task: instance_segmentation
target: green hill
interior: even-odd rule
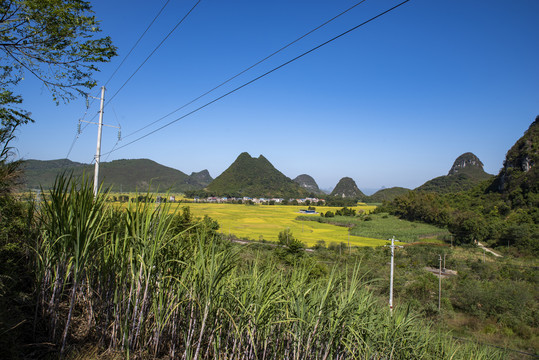
[[[304,188],[308,191],[315,194],[324,194],[324,192],[323,191],[319,189],[319,187],[314,179],[309,175],[305,174],[300,174],[302,175],[297,176],[293,181],[297,183],[303,188]]]
[[[458,157],[455,161],[448,174],[448,175],[438,177],[428,181],[415,190],[443,193],[451,193],[469,190],[482,181],[493,178],[493,175],[486,173],[483,169],[483,163],[473,153],[467,152]]]
[[[302,196],[306,196],[309,192],[276,169],[265,157],[261,155],[257,158],[251,157],[248,153],[244,152],[220,175],[207,187],[207,191],[215,195],[243,196],[256,197],[281,197],[286,198]]]
[[[382,189],[370,196],[366,200],[367,202],[378,203],[385,201],[391,201],[398,196],[405,194],[411,190],[406,188],[400,187],[394,187]]]
[[[99,177],[105,187],[112,187],[113,191],[131,192],[136,191],[144,192],[149,190],[180,192],[191,190],[201,189],[212,180],[207,170],[189,176],[178,170],[164,166],[148,159],[134,159],[132,160],[116,160],[109,162],[101,162]],[[46,189],[51,187],[57,175],[62,172],[73,172],[74,175],[78,176],[84,173],[93,178],[94,165],[83,164],[64,159],[47,161],[33,160],[24,161],[25,183],[28,188],[37,188],[42,187]]]
[[[363,199],[367,197],[357,186],[355,182],[352,178],[348,177],[343,177],[338,183],[330,195],[331,196],[342,198],[359,199]]]
[[[496,177],[489,189],[491,191],[496,191],[509,196],[515,200],[518,198],[526,199],[530,193],[535,194],[539,193],[539,170],[537,166],[539,163],[539,117],[538,115],[523,136],[515,143],[511,149],[507,152],[503,167],[500,172]]]

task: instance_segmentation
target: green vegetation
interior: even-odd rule
[[[51,346],[43,351],[69,354],[78,352],[77,344],[94,345],[100,349],[130,357],[178,358],[183,356],[194,359],[243,357],[247,359],[270,358],[351,358],[494,359],[504,357],[502,352],[470,344],[461,345],[421,320],[418,313],[405,306],[398,307],[391,316],[383,302],[378,300],[370,271],[357,256],[350,256],[334,266],[326,262],[328,250],[321,249],[314,256],[301,251],[301,245],[289,231],[281,232],[280,239],[284,246],[265,250],[263,244],[251,247],[231,244],[217,235],[218,228],[212,219],[196,219],[187,209],[174,213],[168,204],[131,202],[123,212],[109,206],[102,192],[94,201],[89,182],[60,177],[39,212],[40,233],[29,261],[17,265],[33,276],[39,335]],[[29,245],[23,237],[16,240],[20,248]],[[381,249],[368,254],[381,254]]]
[[[306,196],[309,192],[287,177],[280,172],[265,158],[261,155],[257,158],[252,158],[248,153],[244,152],[220,175],[207,187],[208,193],[217,196],[244,197],[275,197],[292,198]]]
[[[357,199],[355,200],[363,199],[366,197],[357,186],[354,180],[348,177],[341,178],[331,193],[330,196],[339,198]]]
[[[197,173],[193,173],[189,176],[178,170],[167,167],[147,159],[135,159],[131,160],[117,160],[109,162],[102,162],[100,166],[100,182],[114,191],[123,192],[134,192],[139,190],[182,192],[197,189],[201,189],[209,184],[212,179],[207,170]],[[75,176],[90,175],[94,173],[94,166],[74,162],[65,159],[48,161],[30,160],[24,161],[25,179],[26,187],[33,189],[41,187],[45,189],[51,188],[57,176],[61,173],[67,171],[72,171]]]
[[[94,87],[96,83],[93,76],[97,69],[96,64],[110,61],[117,53],[109,37],[98,37],[100,30],[99,23],[94,17],[89,3],[81,0],[58,0],[53,2],[36,0],[19,0],[15,1],[1,1],[0,6],[0,32],[2,59],[0,82],[2,86],[0,93],[0,115],[2,127],[12,127],[32,121],[30,113],[19,108],[23,97],[14,94],[15,88],[25,76],[35,76],[52,95],[55,102],[72,100],[76,95],[85,95],[85,91]]]
[[[417,190],[433,192],[440,193],[456,193],[462,191],[468,190],[474,187],[479,182],[486,179],[484,177],[473,177],[466,173],[457,173],[459,174],[451,175],[441,176],[428,181],[424,184],[417,188]],[[486,174],[486,178],[492,178],[491,175]]]
[[[439,193],[454,193],[469,190],[479,183],[488,179],[492,180],[493,176],[487,173],[483,169],[483,165],[479,158],[472,153],[465,153],[458,157],[455,161],[448,174],[448,175],[435,178],[427,182],[416,189],[420,191],[427,191]]]
[[[393,187],[391,188],[381,189],[372,195],[367,197],[365,201],[369,203],[380,203],[384,201],[391,201],[396,197],[407,193],[410,189],[399,187]]]
[[[539,268],[536,260],[533,267],[521,260],[512,258],[497,258],[476,247],[452,247],[423,243],[414,245],[407,245],[395,251],[394,303],[396,308],[407,308],[420,313],[423,319],[430,320],[442,331],[451,330],[454,336],[478,341],[512,349],[519,349],[535,355],[539,355],[539,329],[538,316],[539,306],[536,300],[539,295]],[[388,248],[358,248],[352,250],[352,256],[347,256],[348,252],[338,248],[319,246],[315,255],[328,266],[335,264],[346,264],[361,258],[363,278],[372,281],[368,287],[387,304],[389,293],[389,260],[390,252]],[[457,271],[456,275],[446,275],[442,280],[441,312],[438,311],[438,294],[439,278],[424,268],[429,266],[438,272],[440,254],[447,270]],[[521,354],[514,352],[510,358],[520,358]]]
[[[421,223],[408,221],[400,219],[395,216],[384,213],[369,214],[369,215],[362,214],[358,217],[342,216],[327,217],[327,211],[324,217],[300,216],[296,219],[306,221],[314,221],[336,225],[350,228],[349,235],[386,240],[394,237],[401,241],[408,242],[414,242],[421,241],[425,239],[441,239],[449,236],[449,231],[432,225]]]
[[[322,195],[325,193],[321,190],[320,190],[315,180],[310,175],[304,174],[302,174],[293,179],[293,181],[297,183],[302,187],[306,189],[309,193],[313,193],[315,195]]]

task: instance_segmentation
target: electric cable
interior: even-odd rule
[[[89,110],[93,103],[92,101],[87,107],[84,114],[83,115],[79,120],[78,126],[77,127],[77,131],[69,149],[65,158],[68,159],[79,137],[89,124],[90,123],[85,123],[84,127],[80,128],[80,123],[84,120],[87,115]],[[94,115],[93,119],[97,115]],[[92,97],[92,98],[96,99],[93,97]]]
[[[164,10],[171,0],[167,0],[166,2],[140,36],[124,58],[122,60],[120,64],[116,68],[106,82],[104,86],[108,84],[138,45],[142,39],[152,26]],[[74,147],[74,146],[80,135],[86,128],[90,124],[86,123],[83,128],[78,130],[70,147],[66,156],[66,160],[68,158]],[[81,119],[85,118],[88,112],[88,108],[92,106],[96,98],[97,97],[93,97],[89,104],[84,114]],[[96,113],[90,121],[91,121],[98,115]]]
[[[166,124],[119,147],[113,151],[117,151],[143,139],[187,117],[226,97],[268,75],[305,56],[338,39],[365,25],[382,16],[394,10],[410,1],[411,0],[406,0],[377,15],[324,42],[284,63],[261,75],[226,93],[199,107],[176,119],[171,121]],[[103,155],[105,155],[113,152],[111,150]]]
[[[194,10],[197,6],[202,0],[198,0],[195,4],[187,13],[173,28],[165,37],[154,49],[139,66],[129,77],[113,95],[109,99],[105,105],[105,107],[110,103],[127,84],[142,67],[153,55],[161,46],[172,34],[183,22]]]
[[[350,11],[367,0],[362,0],[345,10],[318,26],[274,52],[250,66],[216,86],[190,101],[178,108],[145,126],[125,136],[124,135],[124,139],[129,137],[155,124],[177,112],[188,106],[216,90],[255,67],[299,41],[316,31]]]
[[[125,62],[126,60],[131,54],[154,23],[161,14],[168,4],[169,4],[170,0],[167,0],[166,2],[144,31],[140,36],[133,46],[114,71],[106,82],[105,83],[105,88],[110,81],[115,75],[120,68]]]

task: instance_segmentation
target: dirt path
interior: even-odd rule
[[[497,257],[503,257],[503,256],[489,249],[479,242],[477,242],[477,245],[481,248],[485,250],[487,252],[488,252]]]

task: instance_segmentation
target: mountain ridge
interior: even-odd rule
[[[113,191],[127,192],[142,191],[175,191],[182,192],[187,190],[200,189],[207,185],[208,181],[209,172],[206,170],[188,175],[179,170],[168,167],[149,159],[122,159],[109,162],[100,162],[99,180],[106,188],[111,187]],[[94,165],[84,164],[65,159],[49,160],[36,160],[31,159],[23,161],[24,175],[24,183],[29,188],[41,188],[48,189],[52,186],[57,175],[63,172],[72,173],[76,176],[86,175],[93,177],[94,171]]]

